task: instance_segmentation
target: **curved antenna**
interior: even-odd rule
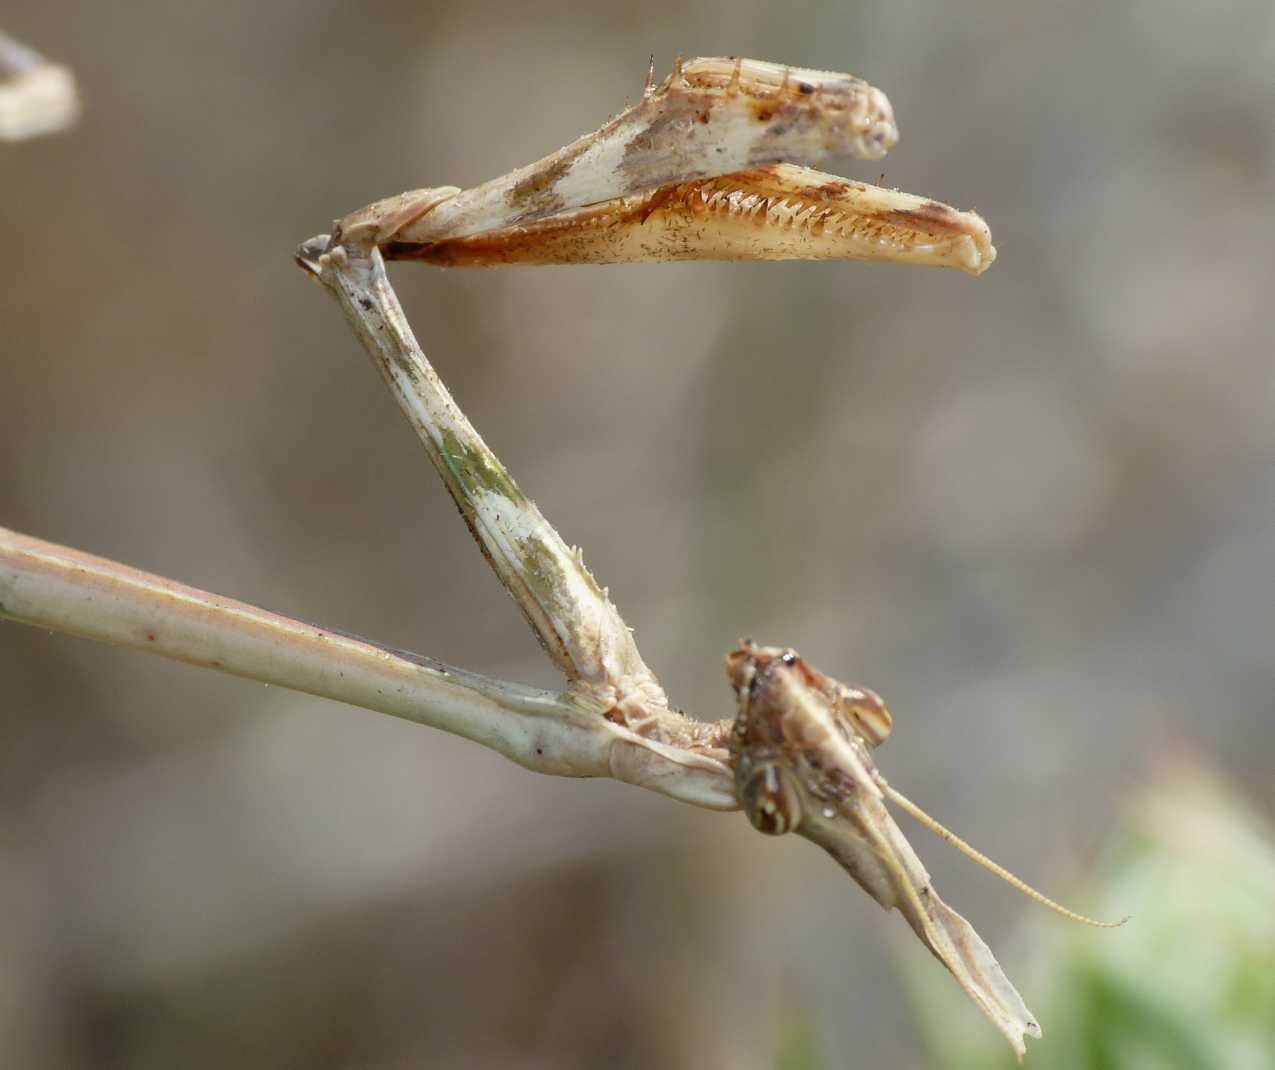
[[[1130,914],[1115,922],[1106,922],[1097,920],[1073,911],[1044,895],[974,848],[922,810],[881,778],[876,781],[888,797],[937,836],[1033,900],[1067,918],[1088,925],[1100,928],[1114,928],[1122,926],[1132,918]]]

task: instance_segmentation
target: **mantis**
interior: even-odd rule
[[[968,847],[889,785],[872,758],[893,727],[887,707],[873,692],[840,684],[788,649],[743,643],[726,661],[738,714],[716,722],[693,721],[672,705],[611,598],[504,468],[454,402],[417,343],[384,269],[387,258],[447,267],[686,260],[851,259],[949,267],[976,277],[996,259],[988,227],[979,215],[926,198],[814,171],[810,166],[835,155],[878,160],[899,138],[892,108],[883,92],[852,76],[726,56],[682,61],[657,85],[652,62],[640,100],[600,128],[545,158],[468,190],[434,186],[389,197],[350,213],[297,249],[296,263],[331,293],[412,425],[480,548],[567,684],[558,694],[486,678],[0,529],[0,617],[80,634],[339,699],[451,731],[498,750],[531,770],[565,776],[610,776],[707,808],[743,811],[763,834],[798,833],[827,851],[884,909],[896,908],[1019,1055],[1040,1026],[972,926],[940,899],[915,853],[884,805],[889,800],[1027,894],[1076,920],[1103,925],[1059,907]]]
[[[641,100],[599,129],[545,158],[467,191],[447,186],[418,190],[377,202],[338,220],[332,232],[302,245],[297,261],[334,291],[410,418],[489,560],[573,690],[608,718],[656,745],[675,743],[717,758],[725,745],[739,803],[757,830],[772,835],[794,831],[827,850],[883,908],[896,908],[1022,1059],[1025,1035],[1040,1037],[1040,1026],[970,923],[941,901],[920,861],[884,806],[889,798],[946,840],[1041,903],[1077,921],[1102,926],[1047,899],[961,841],[886,783],[870,754],[891,732],[890,712],[874,692],[844,686],[810,666],[795,652],[743,643],[726,662],[738,705],[736,721],[707,726],[685,722],[671,708],[609,598],[526,499],[459,413],[409,339],[387,351],[379,337],[401,314],[355,293],[346,280],[362,261],[375,279],[382,257],[448,267],[623,263],[682,260],[854,259],[949,267],[979,276],[996,260],[989,229],[981,217],[934,200],[817,172],[806,165],[837,154],[877,160],[898,140],[893,111],[884,93],[854,76],[731,57],[678,60],[670,76],[656,86],[651,64]],[[384,298],[389,284],[371,286]]]
[[[1100,927],[1114,926],[1074,913],[1039,893],[960,840],[886,782],[869,753],[889,736],[893,721],[883,701],[873,691],[846,686],[818,671],[791,649],[760,648],[747,641],[728,657],[728,675],[737,695],[738,711],[731,747],[741,805],[757,831],[774,836],[794,831],[824,849],[885,909],[898,909],[924,944],[947,967],[970,998],[1008,1040],[1021,1060],[1025,1035],[1041,1037],[1040,1026],[973,927],[940,899],[918,857],[885,808],[885,799],[895,802],[942,838],[1038,902],[1075,921]]]

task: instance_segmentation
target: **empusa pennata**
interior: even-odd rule
[[[1024,1051],[1023,1035],[1041,1036],[1040,1026],[972,926],[939,898],[923,865],[884,806],[889,797],[946,840],[1041,903],[1076,921],[1107,927],[1050,901],[968,846],[887,784],[869,753],[888,738],[893,722],[883,701],[873,691],[846,686],[817,670],[791,649],[765,648],[746,642],[728,657],[728,675],[736,694],[738,711],[731,739],[737,789],[742,808],[756,829],[772,836],[794,831],[828,851],[884,909],[898,908],[918,936],[945,965],[974,1002],[1007,1038],[1020,1058]]]
[[[612,263],[701,259],[744,260],[827,259],[878,260],[951,267],[979,276],[996,259],[989,230],[979,215],[921,197],[817,172],[806,166],[833,155],[879,159],[898,140],[893,110],[883,93],[853,76],[728,57],[682,61],[658,87],[650,73],[641,100],[599,129],[543,159],[466,191],[453,186],[416,190],[374,203],[339,220],[332,234],[303,245],[298,260],[319,275],[325,250],[335,257],[379,256],[446,266]],[[944,829],[887,784],[869,754],[890,732],[890,714],[874,693],[844,686],[807,665],[794,651],[744,645],[727,660],[739,707],[736,721],[684,730],[687,745],[728,751],[739,803],[757,829],[772,834],[794,831],[826,848],[884,908],[895,907],[1022,1057],[1025,1035],[1040,1036],[1040,1027],[973,928],[938,897],[921,863],[883,805],[888,797],[954,845],[1034,897],[1070,917],[1095,924],[1034,892]],[[518,582],[527,560],[554,559],[554,575],[579,579],[543,518],[535,514],[539,556],[521,555],[510,518],[529,515],[498,480],[478,497],[496,499],[484,521],[497,536],[475,534],[554,659],[577,684],[580,654],[587,653],[594,683],[617,698],[605,715],[658,745],[668,720],[642,714],[644,706],[662,707],[664,693],[639,657],[604,591],[589,591],[591,611],[608,626],[598,631],[571,617],[576,598],[565,585],[539,592],[547,572],[535,572],[536,582]]]

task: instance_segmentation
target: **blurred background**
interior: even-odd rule
[[[675,702],[706,720],[733,714],[722,658],[740,636],[797,647],[825,672],[881,691],[896,716],[881,767],[903,791],[1008,867],[1079,908],[1167,918],[1091,937],[1145,974],[1214,954],[1220,924],[1268,981],[1179,1026],[1213,1066],[1272,1066],[1275,1039],[1214,1047],[1238,1017],[1275,1021],[1275,935],[1196,910],[1225,872],[1209,858],[1120,883],[1121,844],[1180,845],[1174,819],[1138,839],[1150,792],[1172,795],[1182,753],[1249,808],[1235,867],[1257,866],[1275,796],[1275,377],[1270,328],[1275,255],[1275,7],[1257,0],[1232,5],[823,3],[334,3],[17,3],[3,11],[2,28],[77,72],[85,114],[69,134],[0,147],[0,524],[510,680],[557,684],[332,302],[291,264],[295,244],[359,205],[409,187],[474,184],[552,151],[638,98],[650,53],[662,78],[676,54],[738,54],[859,74],[890,94],[902,139],[884,163],[832,162],[826,168],[981,211],[1000,253],[987,276],[866,264],[706,264],[474,271],[393,267],[394,281],[428,354],[478,429],[612,593]],[[701,812],[618,784],[539,778],[472,744],[371,713],[12,624],[0,624],[0,1065],[16,1067],[610,1067],[937,1066],[958,1029],[1002,1043],[909,934],[804,840],[762,841],[740,816]],[[1066,960],[1034,907],[902,819],[946,899],[976,924],[1045,1025],[1028,1058],[1053,1066],[1178,1066],[1082,1044],[1048,992]],[[933,998],[902,978],[919,968],[945,989]]]

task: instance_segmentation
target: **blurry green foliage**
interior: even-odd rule
[[[821,1055],[818,1029],[813,1015],[794,1008],[784,1016],[780,1023],[775,1049],[776,1057],[774,1064],[777,1070],[821,1070],[826,1065]]]
[[[1021,944],[1035,960],[1036,974],[1009,961],[1006,966],[1042,1023],[1045,1038],[1028,1046],[1027,1064],[1034,1070],[1265,1070],[1275,1067],[1275,838],[1269,825],[1217,775],[1185,757],[1164,762],[1147,785],[1133,794],[1087,884],[1070,897],[1100,917],[1134,913],[1134,919],[1117,931],[1067,925],[1044,912],[1033,918]],[[1011,1067],[1016,1063],[998,1035],[970,1011],[961,993],[936,971],[908,971],[930,1065],[935,1070]]]

